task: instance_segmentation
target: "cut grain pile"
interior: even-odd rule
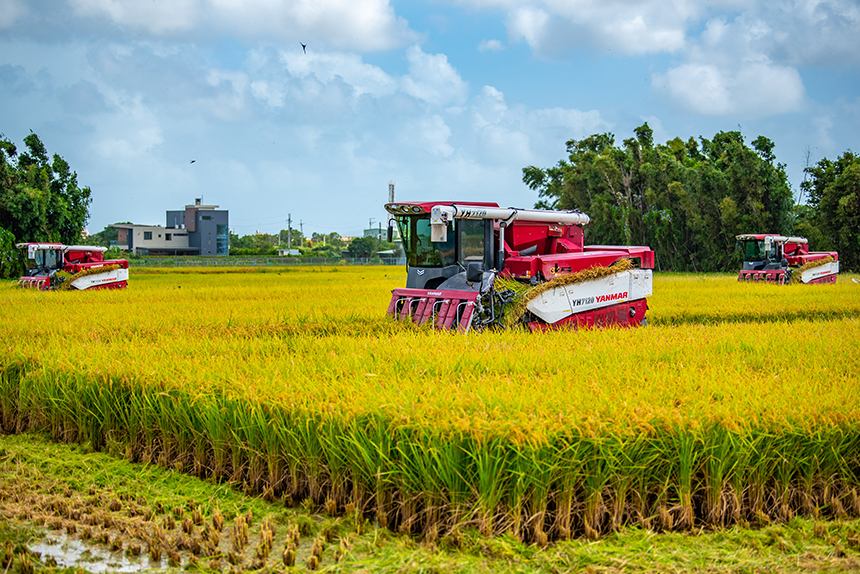
[[[535,285],[524,283],[508,277],[497,277],[495,281],[496,290],[511,289],[516,293],[515,297],[505,310],[503,322],[507,326],[512,326],[518,323],[526,312],[528,303],[542,294],[555,288],[568,286],[588,281],[603,278],[621,272],[629,270],[634,267],[632,260],[628,259],[621,259],[608,267],[602,266],[595,266],[572,274],[560,274],[551,280]]]
[[[824,258],[808,262],[795,270],[793,270],[790,281],[793,284],[801,283],[803,273],[808,270],[816,268],[835,261],[832,255]]]
[[[66,272],[58,272],[57,276],[65,278],[65,280],[60,286],[60,290],[68,290],[72,289],[72,282],[81,278],[93,275],[110,272],[121,268],[121,265],[117,264],[111,264],[98,267],[94,267],[86,268],[74,274],[70,274]]]

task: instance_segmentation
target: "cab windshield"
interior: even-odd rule
[[[744,259],[746,261],[762,261],[766,259],[777,260],[777,246],[776,241],[772,243],[769,250],[765,250],[765,241],[762,239],[759,240],[751,239],[740,241]]]
[[[452,223],[448,224],[447,242],[435,243],[431,241],[431,235],[430,216],[400,216],[396,218],[407,260],[407,264],[412,267],[441,267],[456,264],[455,235]]]
[[[34,252],[33,258],[27,258],[27,265],[28,269],[59,269],[62,261],[61,255],[59,250],[51,249],[39,249]]]
[[[429,215],[423,216],[400,216],[396,217],[408,265],[412,267],[443,267],[459,263],[480,262],[484,261],[484,246],[485,221],[479,220],[456,219],[448,224],[446,242],[431,242],[431,228]]]

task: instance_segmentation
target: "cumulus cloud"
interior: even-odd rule
[[[700,11],[694,2],[677,2],[669,3],[656,0],[632,3],[619,0],[587,1],[571,3],[548,0],[524,7],[512,8],[508,14],[508,32],[511,40],[523,40],[537,53],[547,55],[563,52],[575,47],[587,47],[629,54],[641,54],[677,51],[684,47],[687,27]]]
[[[215,98],[210,98],[208,103],[212,113],[215,117],[230,118],[245,108],[245,96],[250,82],[248,76],[243,72],[212,69],[207,76],[207,83],[215,89]]]
[[[416,146],[433,155],[444,157],[449,156],[455,151],[448,141],[451,136],[451,130],[443,118],[437,114],[433,114],[408,123],[402,134],[403,143],[411,147]]]
[[[164,141],[162,128],[154,112],[142,102],[142,98],[136,96],[130,99],[116,102],[116,113],[110,114],[110,122],[102,122],[99,126],[92,145],[93,149],[101,158],[112,161],[133,162],[148,155]]]
[[[68,0],[77,16],[84,17],[105,18],[117,25],[139,30],[145,30],[156,35],[172,33],[187,30],[199,23],[200,7],[198,0],[172,0],[168,2],[156,2],[117,0]]]
[[[0,29],[9,28],[13,26],[18,20],[27,14],[27,10],[26,6],[22,0],[5,0],[0,3]]]
[[[403,78],[401,83],[403,91],[412,96],[429,103],[438,106],[462,104],[466,99],[468,87],[459,74],[448,61],[447,57],[443,54],[426,54],[417,46],[413,46],[407,50],[406,56],[409,63],[409,73]]]
[[[468,107],[470,134],[460,134],[460,141],[471,141],[468,145],[469,155],[491,164],[520,166],[543,163],[547,157],[554,157],[563,152],[564,142],[572,138],[579,138],[597,132],[606,130],[610,127],[597,110],[583,111],[577,109],[560,107],[529,109],[519,106],[510,107],[507,103],[504,94],[493,86],[484,86]]]
[[[365,63],[358,54],[334,53],[306,54],[297,52],[282,52],[280,56],[282,62],[291,76],[298,78],[304,78],[312,76],[323,82],[329,82],[338,77],[351,86],[357,95],[367,94],[378,96],[390,95],[396,88],[396,81],[379,67]]]
[[[762,3],[753,4],[732,18],[720,17],[709,20],[701,37],[702,44],[729,51],[748,50],[765,55],[775,62],[795,66],[860,64],[857,39],[860,34],[860,4],[846,0],[796,0],[792,2]]]
[[[76,15],[83,18],[105,19],[118,26],[158,36],[198,36],[221,32],[247,38],[259,39],[302,40],[310,46],[327,46],[331,48],[369,51],[390,49],[413,41],[416,37],[404,19],[398,18],[388,0],[294,0],[279,2],[268,0],[172,0],[168,2],[145,0],[68,0]]]
[[[860,25],[860,6],[852,0],[778,0],[774,2],[731,0],[681,0],[670,2],[659,0],[645,0],[632,3],[626,0],[580,0],[573,2],[558,0],[533,0],[527,3],[510,0],[460,0],[459,4],[465,4],[477,9],[504,11],[507,15],[508,34],[511,41],[524,41],[537,53],[543,55],[559,55],[577,47],[626,54],[679,53],[697,39],[701,25],[718,13],[730,14],[738,25],[736,33],[749,36],[744,40],[757,42],[759,50],[777,62],[792,64],[825,60],[837,62],[844,57],[856,62],[860,53],[856,48],[856,39]]]
[[[739,66],[728,69],[706,64],[686,64],[672,68],[664,74],[655,74],[654,82],[668,93],[672,99],[687,109],[705,115],[766,116],[798,111],[804,103],[805,89],[799,73],[794,68],[766,63],[744,63]]]
[[[806,89],[797,66],[817,56],[809,55],[820,50],[820,45],[840,46],[846,41],[837,37],[814,38],[808,34],[789,34],[784,4],[772,13],[765,13],[756,5],[730,19],[724,16],[713,18],[706,22],[701,34],[685,53],[685,61],[653,76],[654,87],[684,109],[704,115],[739,115],[747,117],[762,117],[798,111],[805,105]],[[808,54],[796,57],[780,46],[809,46]],[[838,19],[831,10],[827,19]],[[795,26],[806,27],[793,18]],[[817,11],[821,9],[821,2],[812,2],[818,5]],[[844,7],[843,15],[851,11]]]

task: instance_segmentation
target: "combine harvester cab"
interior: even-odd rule
[[[773,234],[747,234],[736,236],[738,248],[742,250],[744,258],[743,267],[738,276],[738,282],[762,282],[782,284],[790,283],[821,284],[829,284],[836,283],[839,267],[838,252],[809,252],[808,242],[806,238],[798,237],[789,237]]]
[[[520,324],[535,330],[607,325],[635,326],[643,323],[647,309],[646,297],[651,296],[654,253],[648,246],[585,246],[582,226],[589,222],[589,216],[580,212],[500,208],[496,203],[399,202],[386,204],[386,208],[397,224],[407,260],[407,287],[393,290],[387,313],[398,320],[410,320],[418,324],[432,324],[436,329],[465,331]]]
[[[15,246],[25,254],[28,268],[27,275],[18,280],[18,286],[46,290],[71,289],[75,290],[117,288],[126,288],[129,274],[127,260],[103,260],[103,254],[107,248],[100,246],[70,246],[54,243],[22,243]]]

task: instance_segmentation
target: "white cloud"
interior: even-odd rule
[[[392,94],[396,88],[396,81],[380,68],[363,62],[360,56],[353,54],[336,53],[304,54],[300,50],[293,52],[282,52],[280,59],[292,77],[299,78],[313,76],[323,83],[328,83],[338,77],[351,86],[357,95],[370,94],[378,97]]]
[[[168,2],[155,2],[139,0],[68,0],[75,13],[81,17],[105,17],[114,23],[118,25],[138,30],[145,30],[156,35],[168,34],[187,30],[199,23],[200,9],[199,0],[172,0]]]
[[[263,102],[270,107],[277,108],[284,106],[285,94],[284,90],[264,80],[260,80],[251,82],[250,88],[253,96],[257,99]]]
[[[394,10],[387,0],[295,0],[287,2],[268,0],[207,0],[220,24],[226,24],[249,35],[264,34],[287,39],[301,39],[311,52],[320,43],[337,49],[384,50],[399,46],[415,37],[404,20],[396,17]]]
[[[528,116],[529,121],[533,123],[535,130],[549,129],[553,127],[570,134],[574,137],[583,137],[609,128],[610,126],[601,116],[598,110],[582,111],[576,109],[558,108],[548,108],[531,111]]]
[[[204,100],[214,117],[227,118],[234,117],[237,112],[241,112],[245,106],[245,94],[249,85],[249,78],[245,73],[227,70],[218,70],[212,69],[206,79],[209,85],[216,89],[214,98],[208,98]]]
[[[485,164],[503,166],[521,166],[546,163],[546,157],[555,157],[563,152],[564,142],[571,138],[579,138],[609,128],[597,110],[585,111],[558,107],[552,108],[528,109],[520,106],[508,107],[504,94],[494,87],[486,85],[469,106],[471,133],[459,134],[458,141],[469,141],[465,144],[467,156],[478,158]]]
[[[475,101],[475,114],[477,127],[480,127],[501,121],[508,110],[503,94],[498,90],[491,86],[484,86]]]
[[[444,157],[449,156],[455,151],[448,141],[451,136],[451,130],[442,117],[435,114],[410,123],[403,132],[402,136],[407,146],[420,148],[433,155]]]
[[[144,104],[139,96],[126,100],[115,94],[111,94],[115,110],[99,117],[97,131],[91,145],[98,156],[108,161],[135,162],[150,155],[154,150],[164,142],[163,132],[155,113]]]
[[[480,43],[478,48],[480,52],[495,51],[500,51],[504,49],[504,47],[500,41],[494,39],[490,40],[484,40]]]
[[[857,39],[860,34],[860,4],[846,0],[796,0],[791,2],[765,3],[753,4],[730,20],[722,18],[709,21],[702,37],[703,44],[733,51],[740,48],[763,54],[775,62],[796,66],[860,64],[860,52]]]
[[[322,47],[368,51],[390,49],[413,41],[416,37],[404,19],[398,18],[388,0],[173,0],[169,1],[135,0],[68,0],[77,16],[88,18],[105,18],[116,25],[155,35],[207,35],[222,32],[256,40],[263,38],[303,42],[312,50]]]
[[[796,69],[767,63],[754,62],[727,69],[716,65],[694,63],[681,65],[669,70],[664,74],[655,74],[653,81],[659,90],[665,90],[672,99],[687,109],[703,115],[719,115],[766,116],[798,111],[804,103],[805,90],[800,76]]]
[[[573,2],[547,1],[511,10],[508,15],[508,32],[511,40],[524,40],[537,53],[547,55],[566,51],[577,46],[590,47],[629,54],[640,54],[678,51],[685,46],[686,27],[700,10],[694,8],[696,3],[651,1],[631,3],[620,0],[590,1]]]
[[[774,1],[714,0],[644,0],[633,2],[626,0],[535,0],[525,3],[512,0],[461,0],[457,2],[478,9],[492,11],[502,10],[506,13],[509,41],[525,41],[536,54],[544,56],[566,55],[572,48],[583,47],[605,52],[628,54],[681,53],[700,41],[704,44],[733,41],[749,47],[778,64],[798,66],[827,63],[843,65],[847,62],[860,62],[857,39],[860,34],[860,5],[854,0],[778,0]],[[706,31],[698,33],[699,26],[712,18],[722,18],[708,22]]]
[[[547,33],[550,16],[545,10],[527,7],[520,9],[509,15],[508,25],[508,32],[511,37],[515,39],[523,39],[534,49],[539,49],[545,42],[545,37]]]
[[[444,54],[426,54],[416,45],[407,50],[407,59],[409,63],[409,74],[400,80],[403,91],[414,97],[436,106],[458,105],[464,102],[468,94],[468,86],[449,62]]]
[[[27,8],[22,0],[3,0],[0,4],[0,29],[12,27],[16,22],[27,14]]]

